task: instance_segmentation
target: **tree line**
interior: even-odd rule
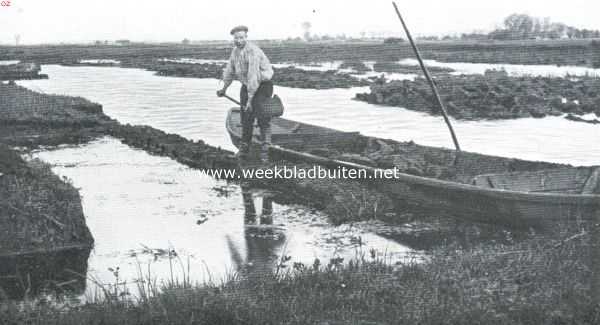
[[[459,36],[452,36],[448,35],[441,38],[434,36],[427,36],[418,38],[421,40],[451,40],[455,39],[472,40],[513,40],[536,39],[558,39],[562,38],[577,39],[581,39],[600,38],[600,30],[596,30],[573,27],[560,22],[552,22],[549,17],[543,18],[535,17],[525,14],[519,14],[515,13],[510,15],[503,20],[503,27],[496,29],[489,33],[464,33]]]
[[[511,39],[553,39],[564,38],[577,39],[600,38],[600,30],[582,29],[557,22],[553,22],[548,18],[543,18],[533,17],[526,14],[512,14],[504,19],[504,28],[497,29],[488,34],[489,38],[502,40]]]

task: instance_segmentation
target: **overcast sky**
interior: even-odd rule
[[[367,1],[317,0],[290,1],[264,0],[259,1],[221,0],[208,1],[196,0],[98,0],[94,1],[74,0],[10,0],[11,7],[0,7],[0,43],[14,43],[14,34],[21,34],[21,44],[72,42],[86,42],[97,40],[129,39],[136,41],[181,41],[184,37],[193,40],[229,39],[229,30],[233,25],[246,24],[250,29],[249,37],[255,39],[295,37],[302,35],[301,22],[311,21],[313,33],[320,34],[360,36],[362,32],[373,32],[402,35],[390,1],[372,0]],[[512,13],[524,13],[540,17],[549,17],[555,21],[582,28],[600,29],[600,0],[545,1],[541,0],[461,0],[443,1],[417,0],[419,1],[396,1],[414,35],[436,35],[460,33],[476,30],[488,31],[500,25],[504,17]]]

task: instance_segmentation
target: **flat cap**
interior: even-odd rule
[[[240,25],[235,27],[230,31],[231,36],[232,35],[236,33],[236,32],[241,31],[248,32],[248,27],[243,25]]]

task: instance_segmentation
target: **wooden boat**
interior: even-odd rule
[[[323,165],[330,168],[342,167],[366,171],[370,175],[381,174],[383,170],[395,167],[399,170],[393,179],[379,179],[369,182],[404,203],[430,208],[457,216],[462,216],[480,221],[514,225],[535,224],[600,217],[600,166],[581,167],[492,156],[466,152],[457,152],[450,149],[422,146],[409,142],[400,142],[367,137],[355,132],[344,132],[276,117],[272,122],[273,138],[270,153],[274,157]],[[342,152],[342,157],[356,157],[372,142],[396,146],[401,151],[390,154],[394,159],[386,157],[369,164],[327,156],[332,151]],[[235,108],[229,111],[226,123],[227,130],[234,144],[238,146],[241,136],[240,111]],[[443,171],[435,175],[420,175],[402,161],[422,162],[425,167]],[[255,129],[255,142],[259,131]]]

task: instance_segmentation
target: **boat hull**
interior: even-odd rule
[[[441,212],[449,215],[462,217],[477,221],[517,226],[530,225],[547,225],[562,222],[569,222],[596,218],[600,219],[600,195],[594,193],[588,194],[531,192],[506,189],[491,188],[419,176],[399,172],[394,179],[365,180],[371,185],[387,193],[400,203]],[[332,168],[341,167],[363,170],[369,175],[374,175],[379,168],[327,158],[293,149],[287,143],[279,142],[274,135],[271,154],[286,160],[314,163]],[[240,140],[240,131],[236,124],[235,110],[230,110],[227,121],[227,129],[233,143],[238,147]],[[272,121],[276,124],[283,125],[291,121],[279,118]],[[348,133],[338,131],[338,138],[348,137]],[[320,133],[335,132],[335,130],[324,128]],[[490,158],[511,160],[510,158],[492,157]],[[557,164],[556,168],[569,168]]]

